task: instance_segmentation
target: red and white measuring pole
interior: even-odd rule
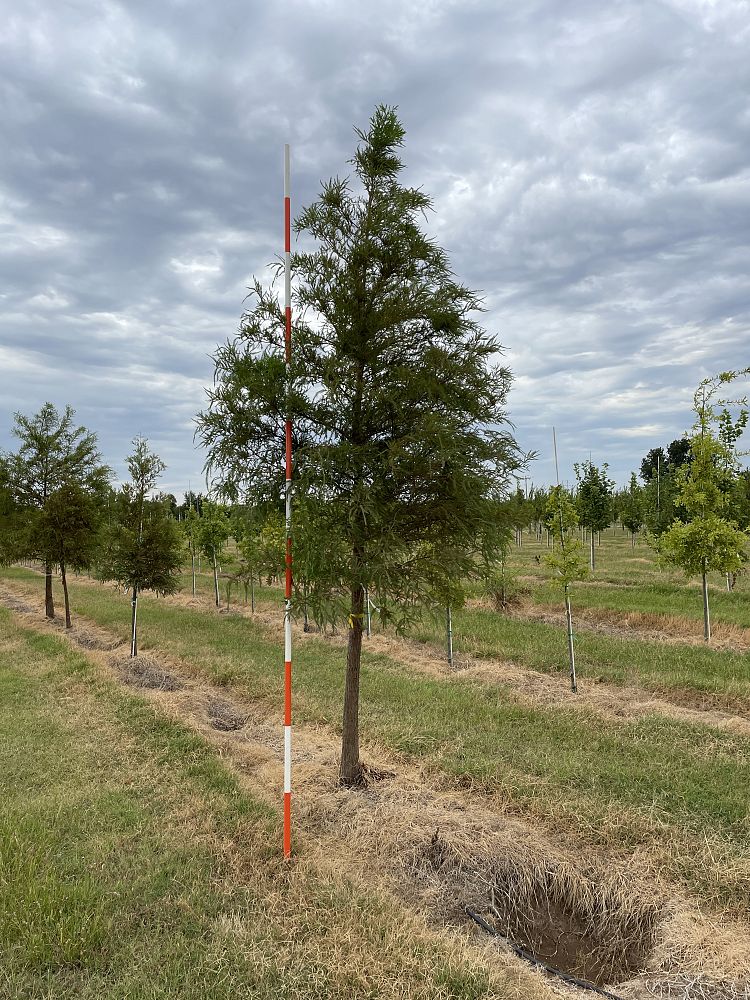
[[[291,219],[290,196],[290,147],[285,143],[284,153],[285,299],[285,358],[288,396],[285,429],[285,513],[286,533],[284,635],[285,651],[284,763],[283,848],[285,858],[291,857],[291,721],[292,647],[292,621],[291,612],[292,590],[292,551],[291,528],[292,502],[292,427],[290,393],[291,383],[292,318],[291,309]]]

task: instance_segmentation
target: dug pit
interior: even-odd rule
[[[451,844],[436,832],[425,851],[425,860],[433,866],[436,874],[454,886],[456,904],[473,908],[501,938],[534,958],[566,974],[600,987],[625,982],[647,969],[662,908],[622,876],[613,876],[569,861],[519,856],[469,857],[452,849]]]

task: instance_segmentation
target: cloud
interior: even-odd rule
[[[749,28],[746,3],[691,0],[500,4],[489,1],[355,4],[334,0],[279,5],[223,1],[217,6],[162,0],[156,3],[35,0],[9,12],[0,46],[3,151],[0,173],[0,445],[9,446],[13,410],[36,411],[46,399],[76,407],[80,419],[98,432],[107,458],[120,472],[133,434],[146,434],[168,464],[165,485],[176,492],[199,481],[203,457],[194,446],[191,421],[213,376],[210,353],[235,331],[251,274],[265,274],[281,245],[281,144],[292,143],[294,209],[314,199],[321,179],[345,171],[354,146],[352,124],[363,124],[378,101],[397,103],[407,128],[406,177],[435,198],[429,228],[449,251],[458,277],[484,294],[486,327],[499,334],[516,379],[509,410],[522,444],[541,453],[530,475],[539,482],[552,479],[551,428],[555,425],[563,470],[590,453],[624,483],[647,449],[677,436],[689,425],[692,390],[705,375],[748,364],[750,191]]]

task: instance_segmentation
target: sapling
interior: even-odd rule
[[[181,528],[185,537],[191,560],[192,596],[196,597],[196,558],[197,538],[199,519],[197,512],[193,507],[189,507],[185,514],[181,524]]]
[[[230,534],[230,523],[224,508],[216,503],[204,501],[201,518],[198,523],[197,534],[198,545],[203,554],[211,559],[213,572],[215,604],[218,609],[220,605],[218,574],[218,560],[222,557],[224,549]]]
[[[631,533],[631,546],[635,548],[636,536],[643,526],[643,491],[637,482],[635,473],[631,473],[628,489],[621,494],[619,501],[620,510],[619,515],[622,526]]]
[[[716,570],[727,573],[736,572],[746,560],[748,534],[732,519],[731,496],[737,473],[736,441],[746,422],[745,399],[715,400],[716,393],[724,386],[747,374],[749,370],[726,372],[702,382],[694,395],[695,424],[689,440],[691,460],[680,466],[675,475],[678,502],[685,511],[685,519],[677,518],[655,543],[662,560],[683,569],[687,576],[701,576],[704,624],[704,641],[710,641],[711,632],[708,573]],[[735,422],[728,415],[727,404],[742,407]],[[724,404],[722,415],[717,414],[716,405]],[[727,421],[731,426],[731,433],[726,430]]]
[[[550,533],[555,543],[552,552],[544,556],[545,562],[552,568],[554,577],[562,586],[566,616],[571,690],[577,693],[577,685],[571,603],[570,598],[570,586],[574,581],[584,579],[588,573],[588,569],[583,558],[583,546],[579,539],[572,537],[572,532],[578,525],[578,517],[575,505],[569,492],[559,484],[551,489],[547,503],[545,518]]]
[[[126,460],[132,481],[123,486],[117,498],[113,520],[106,526],[98,573],[100,579],[111,580],[131,591],[131,657],[137,656],[137,620],[138,598],[141,591],[151,590],[160,595],[172,594],[179,588],[179,577],[182,568],[183,542],[177,523],[171,516],[168,501],[150,497],[165,466],[159,457],[151,452],[145,439],[135,438],[133,452]]]
[[[574,464],[574,469],[577,481],[577,491],[575,502],[580,525],[588,529],[590,540],[590,569],[595,570],[595,535],[611,523],[613,481],[607,477],[608,466],[605,462],[600,469],[589,461]]]

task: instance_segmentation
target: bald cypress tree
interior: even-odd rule
[[[208,409],[198,417],[199,433],[209,453],[208,469],[226,494],[253,503],[277,503],[284,492],[284,415],[289,407],[294,419],[295,491],[304,498],[305,538],[318,540],[321,558],[307,553],[307,601],[326,600],[348,624],[340,779],[346,785],[364,780],[359,754],[359,694],[365,587],[373,588],[385,615],[401,626],[424,605],[439,605],[452,582],[478,573],[502,548],[505,530],[493,514],[522,458],[508,426],[505,407],[512,376],[497,360],[501,347],[478,323],[479,296],[455,280],[446,253],[420,228],[431,201],[421,189],[402,184],[400,151],[405,133],[394,108],[380,106],[358,138],[352,177],[324,182],[319,198],[298,217],[294,228],[312,248],[292,255],[296,317],[291,382],[286,379],[283,350],[284,318],[277,294],[255,281],[251,308],[243,317],[239,334],[218,350]]]
[[[52,584],[53,567],[59,560],[60,544],[71,553],[74,547],[65,536],[69,529],[82,541],[81,526],[73,516],[68,527],[63,516],[61,489],[70,490],[69,499],[74,495],[84,506],[101,495],[112,473],[102,462],[95,434],[74,423],[75,411],[68,405],[61,414],[52,403],[46,402],[31,418],[16,412],[13,433],[20,441],[18,452],[5,456],[4,465],[10,495],[19,513],[16,523],[21,529],[16,538],[15,557],[29,556],[41,559],[45,566],[45,615],[51,619],[55,618]],[[53,496],[55,511],[49,510]]]

